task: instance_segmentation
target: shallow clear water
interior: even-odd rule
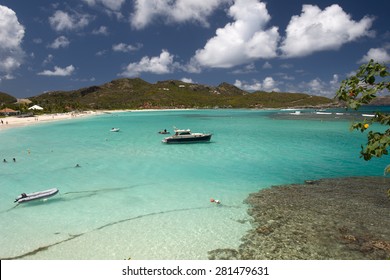
[[[240,243],[240,239],[250,226],[243,201],[250,193],[269,186],[287,183],[300,183],[305,180],[332,177],[371,175],[382,175],[386,159],[377,159],[367,162],[359,158],[360,145],[365,143],[365,134],[349,131],[349,121],[283,120],[270,118],[276,111],[239,110],[191,110],[183,111],[130,112],[107,114],[84,119],[72,120],[6,130],[0,133],[0,159],[6,158],[8,163],[0,163],[0,258],[59,259],[207,259],[207,251],[219,248],[236,248]],[[213,132],[211,143],[171,145],[160,143],[164,136],[156,133],[165,128],[172,132],[173,126],[198,132]],[[47,200],[22,204],[16,207],[13,201],[18,194],[48,189],[54,187],[59,188],[60,194]],[[210,204],[210,198],[221,199],[222,205]],[[115,133],[108,131],[113,127],[119,127],[121,132]]]

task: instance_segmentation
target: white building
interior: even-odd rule
[[[34,106],[27,108],[30,110],[43,110],[43,108],[37,105],[32,105]]]

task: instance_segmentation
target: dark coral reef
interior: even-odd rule
[[[315,181],[307,181],[303,184],[296,184],[271,187],[249,195],[245,202],[249,204],[249,214],[252,218],[252,228],[242,239],[242,243],[238,248],[218,249],[209,252],[209,259],[235,259],[254,260],[258,259],[289,260],[377,260],[390,258],[390,201],[387,192],[390,187],[390,179],[383,177],[351,177],[347,178],[324,179]]]

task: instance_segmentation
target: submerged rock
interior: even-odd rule
[[[233,249],[217,249],[208,252],[210,261],[211,260],[238,260],[238,258],[239,254],[237,250]]]
[[[390,259],[390,200],[386,193],[390,186],[390,179],[382,177],[351,177],[349,178],[326,179],[308,182],[301,185],[297,184],[271,187],[249,195],[245,202],[250,205],[248,212],[253,217],[252,228],[242,239],[242,243],[238,249],[220,249],[209,252],[209,259],[307,259]]]

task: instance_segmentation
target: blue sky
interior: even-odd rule
[[[390,63],[390,21],[388,15],[390,4],[389,0],[355,1],[344,1],[310,0],[302,1],[270,0],[266,1],[252,0],[72,0],[65,1],[38,0],[0,0],[0,90],[19,98],[28,97],[55,90],[69,90],[101,84],[123,77],[139,77],[150,83],[171,79],[215,86],[225,81],[247,91],[259,90],[270,91],[297,92],[333,97],[339,83],[370,58],[385,63]]]

